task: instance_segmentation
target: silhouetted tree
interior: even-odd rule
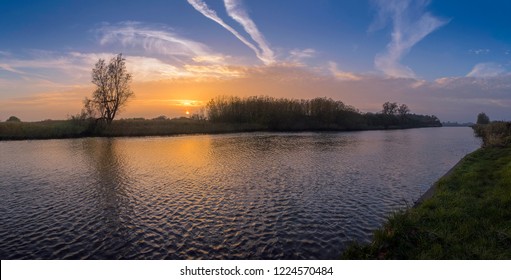
[[[477,119],[477,124],[489,124],[490,122],[490,118],[483,112],[482,112],[478,114]]]
[[[371,128],[394,128],[442,126],[436,116],[428,116],[411,114],[409,109],[404,103],[400,106],[396,103],[387,102],[384,106],[386,113],[369,113],[363,114],[353,107],[330,98],[322,97],[309,100],[302,100],[261,96],[253,96],[248,98],[230,97],[218,97],[209,101],[205,108],[205,115],[210,122],[233,123],[239,124],[248,123],[271,130],[288,130],[292,131],[307,130],[357,130]],[[402,114],[400,118],[397,113]]]
[[[93,108],[98,111],[102,119],[111,124],[116,115],[127,103],[129,99],[133,96],[133,92],[130,87],[132,76],[126,69],[125,59],[122,54],[118,54],[107,64],[104,59],[99,59],[92,71],[92,83],[96,85],[96,88],[91,99],[86,98],[84,102],[85,110],[89,111]]]
[[[410,110],[406,104],[402,104],[398,107],[397,111],[399,115],[403,118],[404,117],[411,112],[410,111]]]
[[[14,116],[10,116],[6,121],[7,122],[21,122],[21,121],[18,117]]]
[[[164,115],[160,115],[160,116],[154,118],[151,120],[160,121],[164,121],[169,119]]]
[[[397,112],[398,108],[398,104],[395,102],[385,102],[382,107],[383,107],[382,113],[385,115],[395,115]]]

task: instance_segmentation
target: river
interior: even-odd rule
[[[0,141],[0,259],[336,259],[351,241],[368,242],[372,231],[380,226],[391,212],[412,205],[432,184],[464,156],[481,146],[470,128],[427,128],[403,130],[327,133],[250,133],[164,137],[116,138],[93,138],[27,141]]]

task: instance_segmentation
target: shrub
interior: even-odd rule
[[[21,122],[21,121],[18,117],[14,116],[10,116],[6,121],[7,122]]]
[[[478,124],[473,126],[474,132],[477,136],[482,138],[483,142],[483,147],[502,147],[511,144],[511,122],[493,122],[489,124]]]

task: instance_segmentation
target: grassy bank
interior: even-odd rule
[[[87,129],[86,125],[67,120],[31,122],[0,122],[0,140],[43,139],[73,138],[85,136],[84,135]]]
[[[153,120],[136,119],[122,120],[114,120],[110,125],[102,124],[95,125],[85,121],[67,120],[32,122],[0,122],[0,140],[24,140],[47,139],[75,138],[84,137],[119,137],[142,136],[165,136],[185,134],[208,134],[242,132],[265,131],[293,132],[304,131],[344,131],[385,129],[383,126],[366,126],[363,128],[349,128],[332,125],[315,125],[300,127],[290,127],[276,128],[257,123],[237,123],[215,122],[204,120],[199,120],[184,118],[179,119]],[[414,126],[404,125],[402,126],[390,126],[386,129],[402,129],[411,128],[422,126]]]
[[[214,123],[202,120],[197,120],[182,118],[183,119],[151,120],[136,119],[124,120],[115,120],[109,125],[96,125],[83,121],[68,120],[32,122],[0,122],[0,140],[23,140],[46,139],[74,138],[83,137],[118,137],[141,136],[162,136],[186,134],[208,134],[238,132],[245,132],[263,130],[263,127],[253,124],[236,124]]]
[[[237,132],[247,132],[260,130],[262,128],[256,125],[244,124],[213,123],[203,120],[198,120],[183,118],[179,119],[163,120],[123,120],[115,121],[109,126],[97,133],[97,136],[117,137],[134,136],[161,136],[185,134],[211,134]]]
[[[367,245],[353,245],[343,254],[343,258],[348,259],[511,259],[511,146],[504,147],[489,147],[483,148],[465,157],[455,169],[437,182],[435,194],[418,206],[396,214],[389,218],[383,227],[375,232],[372,243]]]

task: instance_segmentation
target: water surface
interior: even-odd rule
[[[369,241],[373,230],[380,226],[389,213],[412,204],[441,176],[466,154],[476,149],[480,144],[469,128],[430,128],[422,129],[344,133],[257,133],[193,136],[137,138],[92,138],[57,140],[0,142],[0,259],[277,259],[336,259],[351,241]]]

